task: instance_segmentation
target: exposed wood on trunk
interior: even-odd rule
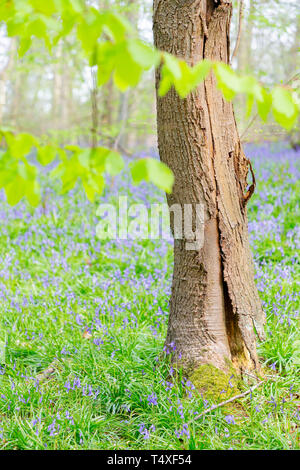
[[[197,89],[185,99],[181,100],[173,89],[164,97],[157,97],[158,144],[161,159],[172,168],[175,175],[174,191],[168,198],[169,205],[175,204],[202,203],[205,208],[205,238],[203,248],[197,251],[185,251],[185,241],[175,241],[174,252],[174,271],[167,340],[176,344],[177,358],[181,357],[185,363],[210,363],[225,370],[228,358],[238,367],[251,368],[258,366],[253,325],[263,338],[263,313],[254,281],[253,264],[249,247],[245,198],[249,163],[242,150],[236,126],[232,104],[225,101],[216,84],[213,73]],[[231,3],[200,0],[154,0],[154,39],[157,47],[184,59],[192,65],[205,58],[229,63],[229,31],[231,15]],[[161,76],[158,70],[156,79],[158,84]],[[202,25],[206,17],[206,26]]]

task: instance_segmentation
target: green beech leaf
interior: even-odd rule
[[[11,155],[15,158],[21,158],[29,154],[33,146],[37,145],[37,140],[31,134],[25,133],[21,133],[16,136],[11,133],[6,133],[5,135],[6,139],[9,149]]]
[[[84,149],[78,153],[78,158],[80,165],[82,165],[84,168],[89,169],[90,165],[91,151],[90,149]]]
[[[217,79],[217,86],[221,91],[225,99],[229,101],[233,99],[236,94],[237,93],[242,91],[242,86],[241,79],[237,75],[227,64],[223,63],[215,63],[213,67],[214,67],[214,71]]]
[[[12,180],[4,187],[8,204],[14,206],[19,203],[22,198],[24,197],[26,189],[26,183],[24,179],[20,176],[18,175]]]
[[[163,53],[163,58],[165,67],[173,78],[178,80],[181,78],[182,74],[181,68],[178,60],[173,56],[167,53]]]
[[[48,0],[44,1],[38,0],[30,0],[29,4],[30,3],[31,4],[35,11],[41,13],[45,15],[50,16],[56,12],[56,6],[54,0]]]
[[[298,113],[298,108],[296,104],[293,99],[292,93],[286,88],[278,86],[273,89],[272,94],[272,110],[274,117],[279,124],[283,127],[289,130],[293,127],[296,122]]]
[[[15,12],[15,7],[14,3],[10,0],[3,0],[1,1],[0,2],[0,21],[5,21],[9,20]]]
[[[29,181],[26,181],[25,188],[25,194],[28,201],[33,207],[37,207],[39,205],[41,197],[40,192],[40,186],[37,181],[33,180]]]
[[[54,146],[48,145],[46,145],[42,147],[38,147],[37,158],[40,163],[45,166],[49,164],[55,159],[57,152],[57,151]]]
[[[98,44],[96,51],[96,60],[98,67],[98,72],[97,76],[98,86],[105,84],[109,79],[115,67],[116,62],[117,58],[117,48],[115,44],[106,41]]]
[[[189,67],[186,62],[180,60],[179,64],[181,69],[181,75],[180,79],[174,79],[174,86],[177,92],[181,98],[184,98],[204,80],[208,74],[212,66],[211,62],[207,60],[203,60],[198,64],[194,67]]]
[[[113,176],[117,175],[118,174],[123,170],[124,166],[124,161],[122,157],[118,152],[112,151],[107,156],[105,162],[105,169],[107,173]]]
[[[94,202],[96,194],[100,194],[103,192],[104,186],[104,179],[102,175],[100,175],[95,178],[96,177],[89,177],[85,179],[83,179],[83,185],[86,195],[90,202]]]
[[[105,11],[102,15],[102,20],[104,25],[104,29],[111,37],[114,41],[119,42],[125,41],[124,40],[127,32],[132,31],[132,28],[129,22],[122,16],[117,14],[110,11]]]
[[[95,199],[96,191],[95,187],[91,179],[87,179],[89,180],[83,180],[83,186],[87,197],[89,201],[93,203]]]
[[[77,28],[77,34],[78,38],[81,42],[82,46],[84,50],[87,54],[89,56],[94,53],[97,43],[98,39],[100,36],[102,31],[103,25],[101,16],[98,13],[94,12],[86,16],[79,24]]]
[[[166,95],[171,88],[174,82],[174,80],[172,76],[167,69],[164,64],[161,69],[161,78],[159,86],[159,90],[158,92],[159,96],[163,96]]]
[[[132,176],[134,183],[138,184],[143,180],[151,182],[161,189],[168,193],[171,193],[174,182],[174,176],[172,171],[163,163],[158,160],[151,158],[144,158],[132,163],[130,167]]]
[[[106,159],[111,150],[104,147],[98,147],[94,149],[92,149],[91,156],[91,163],[93,170],[95,170],[98,174],[102,174],[105,170],[105,165]]]
[[[18,51],[19,57],[23,57],[30,48],[32,44],[32,39],[29,37],[21,37],[20,40],[19,47]]]
[[[264,122],[266,122],[270,111],[271,109],[272,102],[272,98],[270,94],[266,90],[262,88],[262,100],[257,100],[257,107],[259,115]]]
[[[158,66],[161,58],[161,54],[153,48],[147,44],[139,40],[130,40],[128,43],[128,51],[134,61],[144,69],[149,69],[154,66]]]
[[[142,73],[142,67],[133,60],[130,54],[127,49],[126,44],[122,44],[118,51],[117,59],[115,65],[115,71],[113,76],[115,85],[121,90],[119,91],[124,91],[130,86],[134,87],[139,83]]]

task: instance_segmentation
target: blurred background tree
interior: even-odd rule
[[[91,130],[95,124],[95,109],[97,109],[97,124],[98,142],[113,146],[117,146],[126,153],[127,148],[140,147],[148,147],[154,144],[155,123],[154,108],[155,99],[153,83],[153,71],[146,74],[142,83],[136,88],[132,88],[122,93],[113,86],[112,79],[99,89],[95,89],[94,72],[90,68],[75,35],[69,36],[58,43],[50,57],[41,40],[35,38],[29,51],[20,59],[17,55],[17,38],[7,38],[5,26],[2,26],[0,32],[1,37],[0,56],[0,122],[2,126],[10,127],[19,132],[29,132],[39,136],[51,129],[52,136],[57,138],[59,143],[83,144],[90,141]],[[101,9],[114,7],[128,19],[139,32],[141,36],[151,42],[152,38],[151,24],[152,4],[149,0],[142,1],[128,0],[101,0],[87,3]]]
[[[271,87],[276,83],[287,84],[299,88],[299,83],[296,79],[300,69],[299,55],[300,33],[300,8],[298,2],[291,1],[267,0],[263,2],[256,0],[243,0],[243,18],[240,39],[240,43],[237,54],[232,64],[234,68],[245,74],[253,74]],[[262,126],[258,119],[253,121],[253,116],[247,119],[245,114],[246,102],[242,95],[235,98],[235,108],[238,124],[244,140],[270,140],[288,137],[283,129],[270,120],[267,125]],[[238,8],[232,23],[233,27],[232,38],[236,37],[238,33]]]

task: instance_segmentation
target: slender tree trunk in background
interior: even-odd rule
[[[287,75],[289,79],[295,77],[295,72],[299,74],[296,78],[299,87],[300,85],[300,71],[299,73],[300,67],[299,47],[300,37],[300,14],[298,14],[296,18],[296,26],[294,42],[290,52],[291,62],[288,71]],[[300,117],[299,115],[297,124],[295,129],[293,129],[289,136],[290,144],[295,150],[300,148]],[[295,82],[291,85],[295,86],[296,84]]]
[[[118,115],[119,131],[118,135],[115,141],[115,146],[117,149],[120,144],[121,148],[124,145],[126,126],[128,118],[129,96],[129,90],[126,90],[125,92],[120,95],[120,102]]]
[[[72,100],[72,89],[70,73],[70,68],[67,59],[67,55],[65,50],[63,50],[62,58],[63,62],[62,79],[60,100],[61,104],[60,103],[61,111],[61,126],[65,131],[70,125],[71,110]]]
[[[52,126],[57,129],[62,130],[66,130],[70,125],[70,121],[72,114],[72,109],[73,95],[72,91],[71,68],[68,62],[68,57],[64,42],[60,40],[55,55],[56,61],[54,65],[53,76],[52,105]]]
[[[18,120],[20,113],[20,104],[22,101],[22,77],[20,71],[16,70],[14,73],[13,90],[13,95],[11,109],[11,124],[13,128],[17,131],[18,129]]]
[[[56,61],[54,65],[53,76],[53,83],[52,106],[52,119],[54,126],[54,128],[58,129],[60,124],[61,112],[61,101],[62,79],[61,67],[62,47],[62,42],[60,41],[58,45],[56,50],[55,57]]]
[[[99,121],[98,100],[98,94],[97,75],[97,71],[94,67],[91,71],[92,85],[91,94],[92,116],[92,140],[91,144],[94,149],[95,147],[96,149],[99,138],[98,134],[99,128]]]
[[[253,17],[255,13],[255,0],[249,0],[249,8],[248,17],[244,11],[244,20],[241,35],[239,50],[237,55],[238,63],[238,70],[242,73],[248,73],[252,68],[252,45],[253,23]]]
[[[255,0],[249,0],[249,6],[248,15],[246,15],[246,11],[244,11],[244,19],[242,28],[239,48],[237,56],[237,67],[239,72],[243,74],[249,73],[252,68],[252,45],[253,23],[253,16],[255,12]],[[238,95],[235,100],[239,114],[238,113],[239,121],[239,125],[241,129],[245,129],[247,124],[246,113],[246,97],[243,95]]]
[[[102,125],[103,125],[108,128],[108,132],[113,123],[113,110],[114,94],[114,90],[113,81],[111,77],[108,82],[106,84],[102,86],[101,101],[102,112],[101,119]]]
[[[199,364],[208,363],[225,370],[229,359],[237,369],[251,369],[259,367],[254,328],[262,339],[264,317],[254,280],[253,264],[248,238],[246,202],[247,178],[249,164],[241,147],[233,111],[232,103],[228,103],[217,88],[215,78],[212,73],[197,89],[185,99],[180,99],[173,88],[165,97],[157,97],[157,113],[158,141],[160,157],[174,172],[175,182],[172,194],[167,196],[169,204],[203,204],[205,208],[204,247],[196,251],[186,251],[185,240],[174,240],[174,269],[167,339],[167,343],[175,342],[176,356],[186,364],[194,367]],[[156,47],[184,59],[192,66],[204,58],[229,63],[229,32],[232,6],[230,2],[216,2],[212,0],[154,0],[154,38]],[[207,24],[207,37],[204,36],[203,19]],[[158,87],[161,74],[158,70],[156,79]]]
[[[6,101],[6,82],[4,73],[2,73],[0,79],[0,124],[3,124],[3,120],[4,112]]]
[[[0,124],[4,123],[3,122],[4,112],[6,104],[7,88],[7,82],[9,73],[14,64],[14,61],[17,48],[17,38],[13,37],[11,40],[8,59],[7,63],[3,70],[0,73]]]
[[[103,126],[108,134],[110,133],[110,129],[114,122],[113,117],[113,102],[114,104],[115,91],[112,76],[108,82],[101,87],[101,127]],[[104,9],[108,9],[112,2],[108,0],[99,0],[99,8],[100,10]]]

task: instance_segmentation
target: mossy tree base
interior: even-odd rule
[[[196,388],[197,392],[201,394],[203,398],[213,404],[220,403],[240,394],[242,390],[242,381],[240,376],[236,372],[234,368],[230,366],[228,374],[212,365],[208,364],[203,364],[194,369],[189,375],[189,379]],[[243,411],[243,406],[236,402],[234,402],[223,406],[227,413],[234,412],[239,412]]]

